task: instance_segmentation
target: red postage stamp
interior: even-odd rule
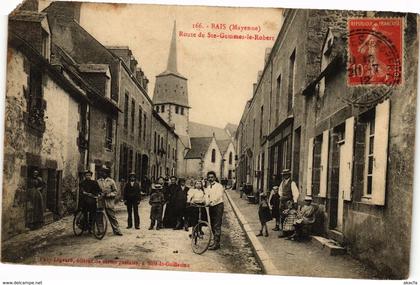
[[[348,41],[348,46],[347,81],[349,86],[372,85],[382,85],[393,86],[401,84],[402,76],[403,22],[401,18],[359,18],[348,20],[348,30],[349,34]]]

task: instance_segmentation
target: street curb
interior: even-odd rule
[[[248,221],[247,221],[231,198],[229,192],[225,191],[226,196],[229,202],[232,207],[235,214],[238,219],[242,229],[245,233],[248,240],[251,243],[252,249],[257,258],[257,260],[262,268],[265,274],[274,275],[281,275],[281,272],[276,268],[271,259],[265,250],[261,243],[256,236],[254,232],[249,225]]]

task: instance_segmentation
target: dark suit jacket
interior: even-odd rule
[[[141,198],[140,193],[141,192],[140,185],[138,182],[134,182],[133,186],[132,187],[130,182],[128,182],[125,184],[124,191],[124,200],[129,201],[135,202],[139,202]]]

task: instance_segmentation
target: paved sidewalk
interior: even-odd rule
[[[260,244],[268,255],[272,264],[276,267],[277,271],[282,275],[323,277],[354,278],[366,279],[378,278],[377,273],[348,255],[336,256],[329,256],[326,252],[309,242],[296,242],[278,238],[278,232],[272,230],[275,225],[274,221],[268,222],[269,237],[256,237],[260,242]],[[245,223],[252,229],[255,234],[259,233],[260,225],[258,215],[258,205],[248,203],[245,197],[240,198],[239,192],[232,190],[226,190],[228,195],[239,210],[241,215],[246,219]]]

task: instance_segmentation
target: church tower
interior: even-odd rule
[[[189,118],[189,111],[190,107],[188,103],[188,93],[187,78],[180,74],[177,69],[177,51],[176,28],[176,21],[174,23],[166,70],[158,75],[156,77],[153,99],[154,107],[161,117],[170,125],[175,126],[175,131],[184,142],[189,140],[188,130]]]

